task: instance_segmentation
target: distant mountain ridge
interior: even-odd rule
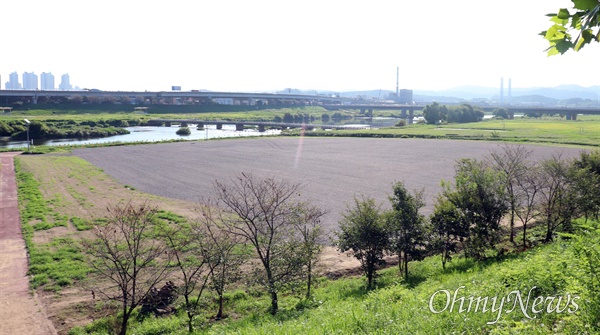
[[[587,105],[593,107],[597,106],[600,102],[600,85],[588,87],[584,87],[577,85],[562,85],[554,87],[512,88],[511,97],[509,100],[507,85],[504,88],[504,101],[516,103],[563,104],[570,105]],[[495,102],[500,101],[500,89],[492,87],[472,86],[462,86],[444,90],[413,90],[413,100],[418,103],[428,103],[433,101],[437,101],[443,103],[456,103],[474,101],[491,101]],[[313,94],[338,95],[349,98],[376,99],[385,100],[396,91],[380,89],[357,91],[336,92],[332,91],[312,90],[284,89],[276,93]]]

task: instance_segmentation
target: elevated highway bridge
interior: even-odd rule
[[[415,111],[425,108],[425,104],[394,104],[372,103],[351,103],[352,99],[333,96],[321,95],[286,94],[263,93],[224,92],[188,91],[111,91],[89,90],[68,91],[58,90],[0,90],[0,105],[9,104],[9,100],[23,98],[34,104],[42,97],[53,98],[59,97],[66,98],[71,98],[76,96],[102,98],[123,98],[136,99],[153,104],[158,103],[164,99],[200,99],[204,100],[227,99],[238,105],[251,105],[261,103],[268,105],[285,104],[291,102],[310,105],[315,104],[320,105],[329,110],[351,109],[360,110],[364,113],[368,111],[372,113],[373,110],[400,110],[403,117],[411,121]],[[578,114],[585,114],[600,115],[600,108],[586,107],[536,106],[506,105],[476,105],[488,112],[498,108],[503,108],[516,113],[551,113],[565,115],[567,120],[576,120]]]

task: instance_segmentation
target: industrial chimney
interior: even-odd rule
[[[399,98],[399,67],[397,67],[397,76],[396,93],[396,97]]]
[[[500,105],[503,105],[504,101],[504,81],[503,77],[501,77],[500,88]]]
[[[510,77],[508,80],[508,90],[507,103],[509,103],[510,104],[512,100],[512,80]]]

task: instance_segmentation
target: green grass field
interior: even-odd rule
[[[346,136],[369,137],[408,137],[441,138],[501,141],[539,143],[557,145],[600,146],[600,116],[580,116],[577,121],[569,121],[554,117],[546,117],[538,119],[526,118],[519,118],[512,120],[489,120],[473,123],[440,125],[442,126],[418,124],[402,127],[398,127],[369,130],[350,130],[316,131],[309,133],[309,135],[322,136]],[[298,131],[292,133],[298,134]]]

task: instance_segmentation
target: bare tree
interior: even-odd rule
[[[540,190],[541,200],[539,204],[541,215],[546,224],[546,233],[545,242],[552,241],[555,230],[562,226],[563,230],[568,229],[572,218],[576,215],[576,190],[572,190],[572,182],[569,175],[572,162],[563,159],[559,156],[554,156],[541,162],[540,174],[540,179],[543,183]]]
[[[201,216],[198,225],[195,226],[196,234],[204,236],[205,242],[202,250],[210,270],[209,274],[211,279],[210,286],[217,295],[219,307],[214,319],[219,320],[224,317],[223,308],[225,290],[229,284],[234,283],[240,279],[242,275],[240,267],[247,261],[250,255],[246,249],[245,240],[242,236],[229,233],[223,224],[217,220],[220,216],[214,212],[219,210],[215,208],[212,203],[208,202],[200,207]]]
[[[184,297],[186,313],[188,318],[188,330],[191,334],[194,330],[193,325],[193,320],[197,313],[197,309],[202,295],[208,283],[211,272],[209,265],[207,251],[205,247],[207,243],[204,235],[193,229],[193,225],[187,224],[183,225],[176,225],[163,227],[163,237],[169,248],[169,253],[172,255],[175,266],[178,270],[181,276],[181,282],[179,292]]]
[[[150,293],[153,288],[167,276],[167,265],[170,259],[165,243],[155,236],[155,222],[154,217],[157,211],[146,203],[137,206],[130,202],[126,204],[109,207],[110,221],[104,226],[97,226],[93,232],[95,239],[84,239],[82,243],[83,251],[87,254],[89,263],[99,276],[109,281],[108,287],[98,286],[93,290],[108,299],[120,302],[122,311],[122,319],[119,334],[123,335],[127,334],[127,325],[132,313]]]
[[[321,209],[307,203],[299,203],[294,210],[295,215],[292,222],[296,230],[299,234],[302,246],[302,253],[305,259],[304,261],[306,276],[306,300],[311,297],[312,282],[315,266],[319,259],[322,250],[321,239],[324,233],[321,224],[321,217],[326,213]]]
[[[301,245],[295,237],[294,228],[290,223],[300,188],[300,185],[273,178],[259,179],[254,177],[250,174],[243,173],[227,183],[216,181],[214,185],[217,203],[223,211],[220,219],[228,232],[242,237],[253,246],[264,270],[265,285],[271,297],[271,312],[274,316],[278,310],[278,293],[283,286],[296,279],[301,272],[303,265],[301,250]]]
[[[535,219],[539,214],[537,207],[539,200],[539,194],[542,187],[543,183],[540,179],[540,170],[538,165],[528,165],[524,173],[519,176],[515,181],[518,189],[518,194],[515,211],[515,215],[519,218],[523,226],[523,233],[522,238],[523,248],[527,247],[526,241],[527,227],[528,223]]]
[[[518,187],[519,179],[523,177],[527,170],[526,161],[533,151],[521,145],[510,145],[506,144],[501,147],[501,151],[491,153],[491,161],[493,168],[505,175],[505,182],[506,194],[509,202],[510,224],[510,241],[514,242],[515,229],[514,228],[516,213],[518,209],[519,201]]]

